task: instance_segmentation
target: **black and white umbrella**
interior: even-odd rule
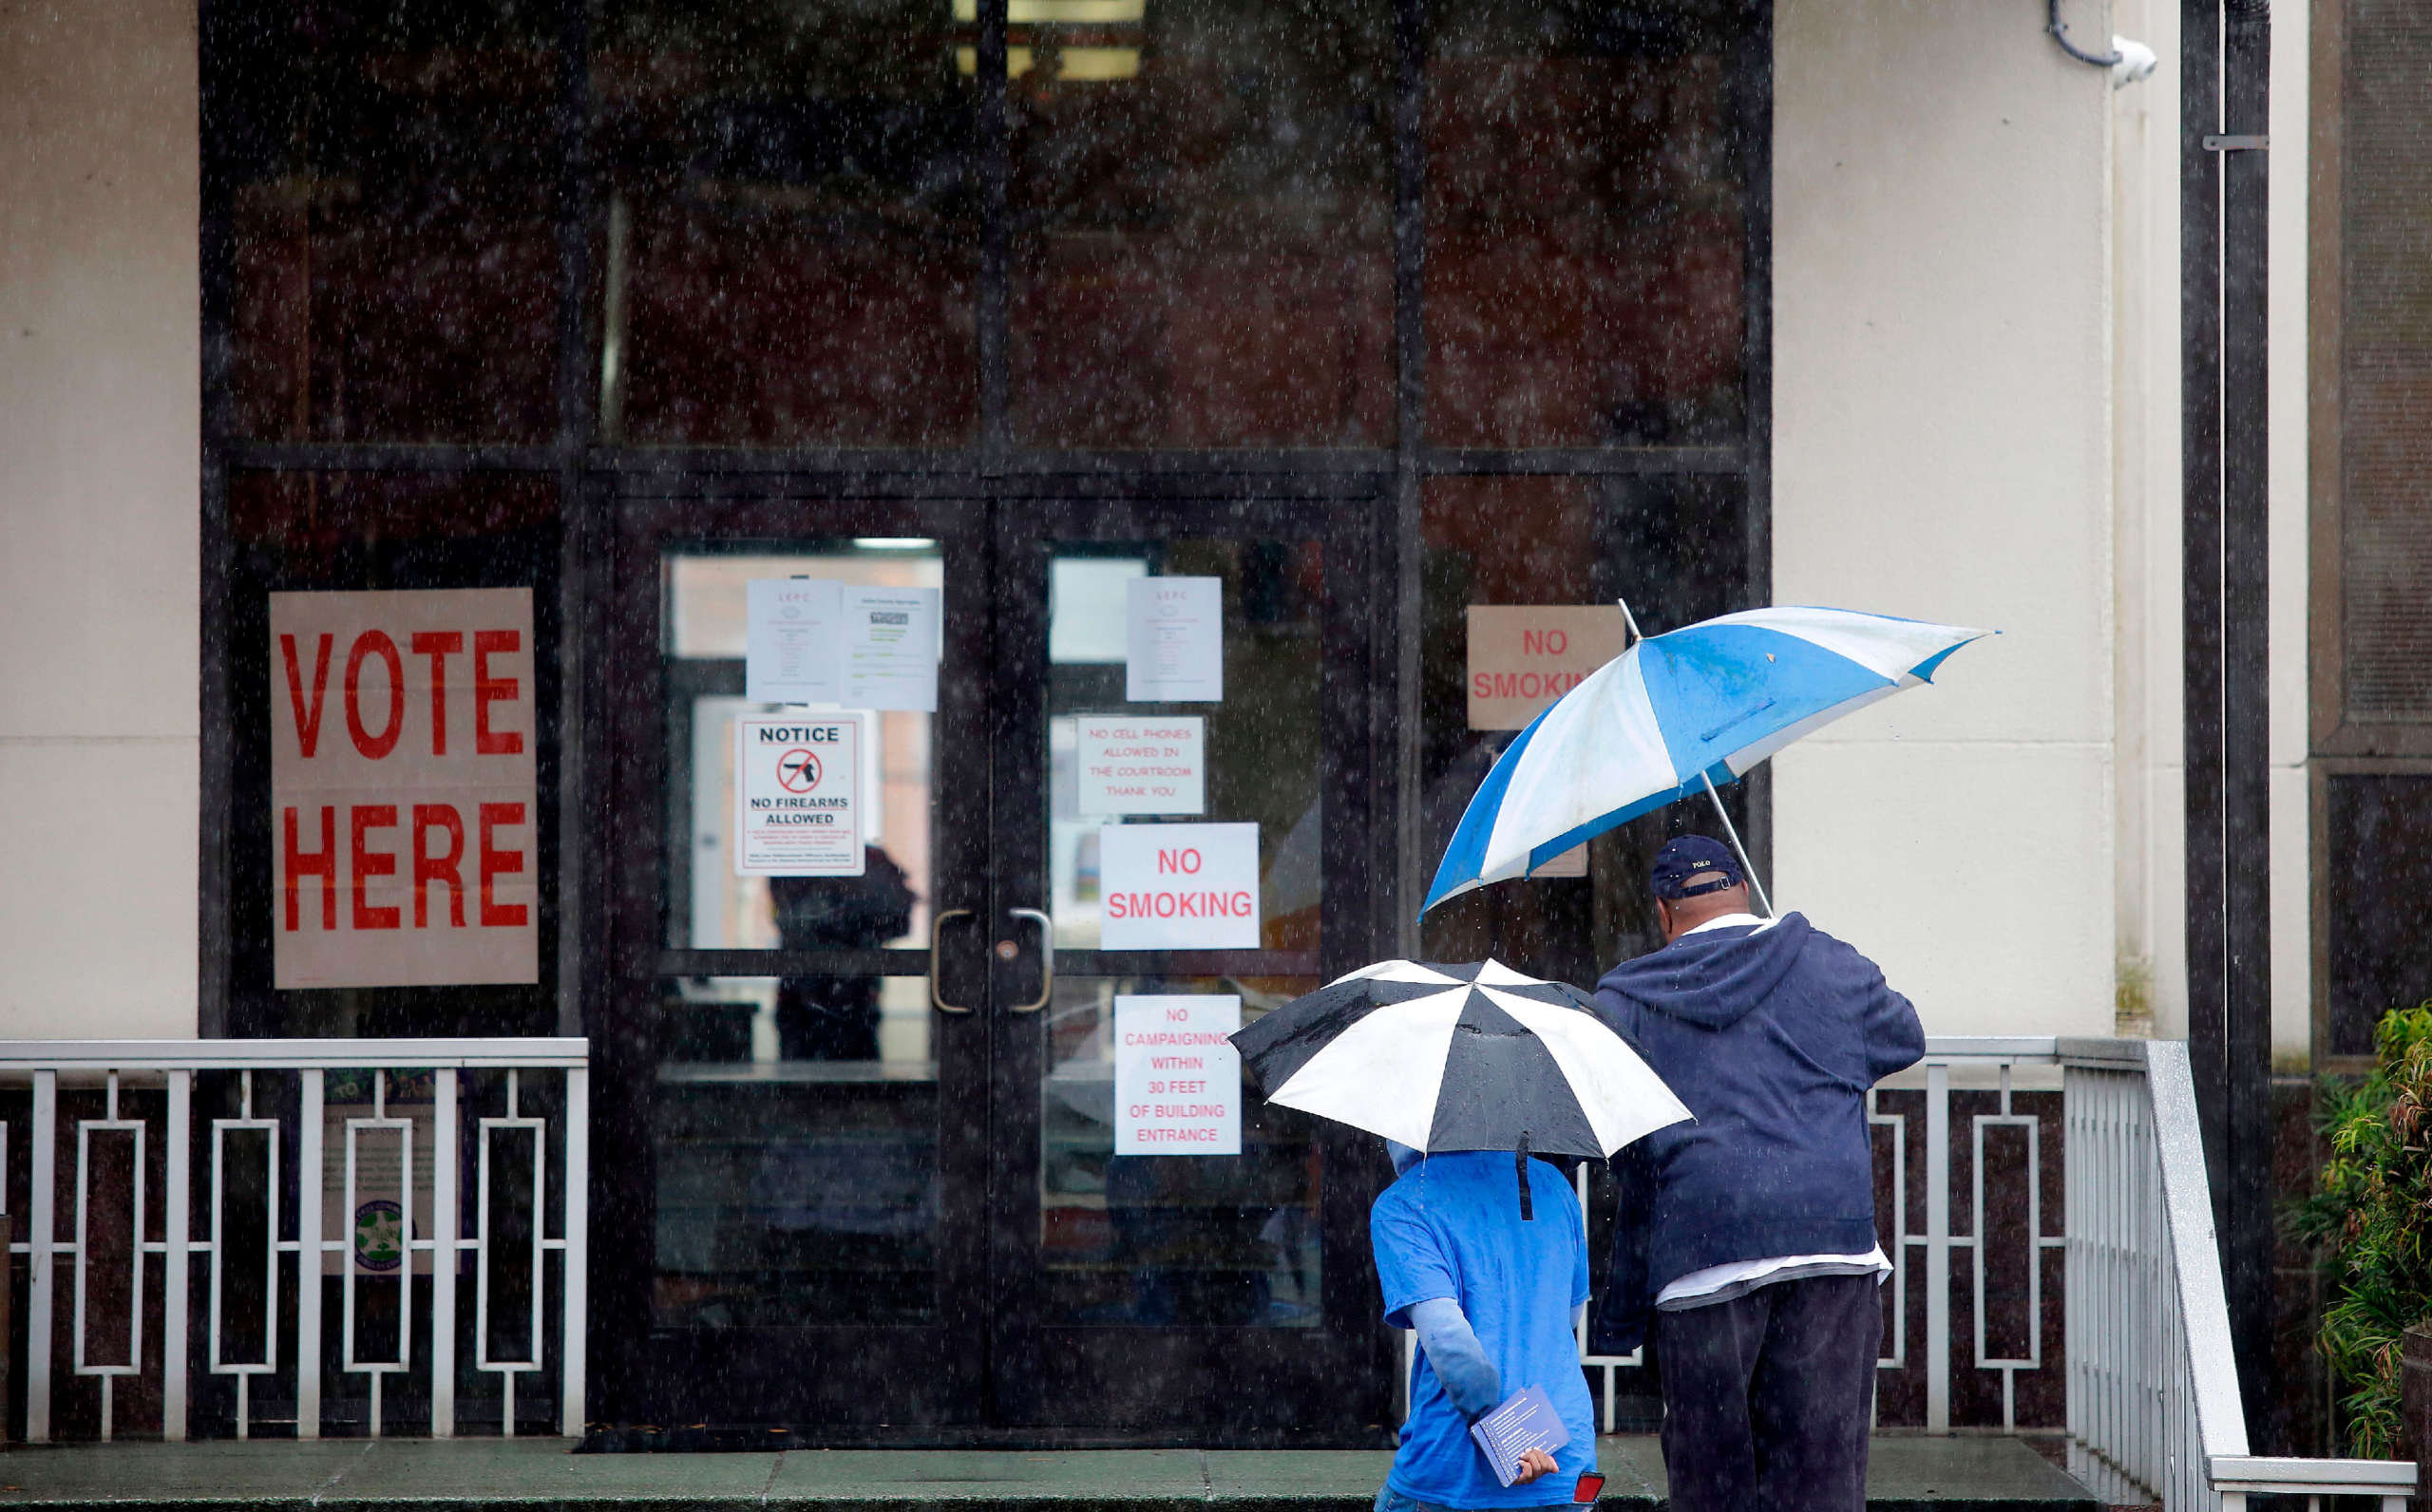
[[[1283,1006],[1229,1036],[1269,1102],[1332,1119],[1428,1152],[1508,1150],[1604,1158],[1648,1132],[1692,1116],[1661,1079],[1590,1010],[1588,998],[1571,986],[1530,978],[1491,959],[1463,965],[1392,960],[1366,967]]]

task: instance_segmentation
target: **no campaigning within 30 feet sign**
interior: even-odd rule
[[[538,979],[536,783],[531,594],[518,589],[271,594],[268,676],[271,713],[274,971],[276,989],[535,983]]]

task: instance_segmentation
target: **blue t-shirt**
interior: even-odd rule
[[[1591,1403],[1570,1324],[1572,1309],[1590,1295],[1581,1211],[1570,1184],[1558,1170],[1542,1161],[1529,1161],[1534,1219],[1521,1219],[1513,1156],[1508,1152],[1461,1152],[1429,1156],[1389,1186],[1371,1208],[1371,1236],[1388,1325],[1408,1328],[1407,1308],[1434,1297],[1456,1299],[1499,1377],[1504,1397],[1532,1384],[1545,1391],[1568,1430],[1569,1441],[1556,1455],[1558,1472],[1525,1485],[1501,1486],[1421,1350],[1411,1387],[1411,1409],[1387,1483],[1396,1492],[1454,1508],[1538,1507],[1569,1503],[1577,1476],[1596,1465]]]

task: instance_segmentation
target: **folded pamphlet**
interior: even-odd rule
[[[1531,1447],[1552,1452],[1568,1444],[1568,1431],[1545,1392],[1533,1385],[1522,1389],[1471,1426],[1471,1434],[1505,1488],[1514,1484],[1523,1454]]]

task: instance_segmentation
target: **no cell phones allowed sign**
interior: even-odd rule
[[[865,863],[858,803],[862,718],[858,713],[788,718],[747,718],[736,720],[736,872],[743,876],[844,877],[864,875]]]

